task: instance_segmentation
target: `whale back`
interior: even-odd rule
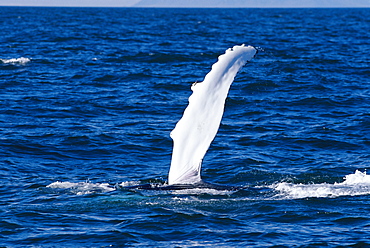
[[[173,150],[171,164],[168,179],[168,184],[194,184],[201,181],[200,171],[203,158],[205,155],[219,128],[221,120],[223,115],[225,102],[230,87],[237,73],[243,65],[254,57],[257,51],[254,47],[241,45],[230,48],[222,55],[218,57],[218,61],[213,65],[211,71],[207,74],[202,82],[194,84],[191,88],[193,92],[189,99],[189,103],[184,112],[182,117],[173,130],[170,135],[173,140]]]

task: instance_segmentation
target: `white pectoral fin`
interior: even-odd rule
[[[235,46],[224,53],[212,67],[212,71],[207,74],[202,83],[193,84],[191,88],[193,92],[189,99],[189,104],[180,120],[176,125],[175,129],[171,133],[171,137],[174,142],[171,165],[169,175],[169,184],[190,184],[199,182],[201,180],[200,171],[202,161],[210,145],[217,133],[223,115],[225,102],[230,86],[240,68],[248,61],[253,58],[257,51],[254,47],[241,45],[243,46]]]
[[[200,174],[201,162],[191,165],[184,165],[180,171],[169,173],[169,184],[192,184],[201,181]]]

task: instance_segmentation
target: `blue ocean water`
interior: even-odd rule
[[[370,90],[369,86],[370,64],[370,9],[143,9],[111,8],[58,8],[0,7],[0,14],[0,176],[0,246],[9,247],[370,247],[370,176],[365,173],[370,164]],[[259,47],[259,54],[238,75],[229,93],[220,129],[203,162],[202,177],[206,182],[247,187],[237,191],[197,190],[167,191],[125,190],[118,186],[152,183],[166,184],[173,143],[169,135],[188,104],[191,83],[203,79],[217,59],[228,48],[242,43]]]

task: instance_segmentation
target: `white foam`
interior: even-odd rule
[[[140,182],[138,181],[127,181],[120,183],[119,186],[123,187],[127,187],[140,185]]]
[[[364,172],[362,172],[358,170],[356,170],[354,174],[351,174],[347,175],[344,177],[345,181],[340,184],[344,185],[370,185],[370,175],[367,175],[366,171]]]
[[[69,182],[63,182],[57,181],[46,186],[47,188],[58,189],[65,189],[77,195],[91,194],[94,193],[103,193],[108,192],[116,190],[115,189],[107,183],[95,183],[81,182],[77,183]]]
[[[29,58],[21,57],[20,58],[4,59],[0,59],[0,63],[1,62],[5,64],[22,64],[22,65],[27,63],[31,61]]]
[[[302,184],[286,183],[284,182],[273,185],[272,188],[279,192],[278,197],[288,198],[289,199],[295,199],[315,197],[317,198],[328,197],[351,196],[366,195],[370,195],[370,176],[363,172],[356,170],[354,174],[350,174],[345,176],[343,182],[331,184],[327,183],[315,184]]]

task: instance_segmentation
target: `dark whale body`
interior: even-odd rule
[[[197,189],[210,189],[222,191],[236,191],[240,190],[257,191],[263,191],[267,189],[268,188],[256,188],[248,186],[236,186],[224,185],[209,183],[202,181],[200,181],[200,182],[192,184],[175,184],[167,185],[169,184],[150,183],[142,184],[131,186],[119,186],[120,189],[127,190],[150,190],[169,191],[176,190]]]
[[[270,188],[266,187],[241,186],[236,186],[222,185],[209,183],[202,181],[194,184],[174,184],[172,185],[155,183],[157,184],[144,184],[132,186],[117,186],[122,190],[135,191],[140,190],[163,191],[172,191],[187,190],[191,189],[200,190],[209,189],[219,191],[223,191],[238,192],[242,191],[246,194],[257,195],[261,194],[265,194],[274,191]],[[202,192],[207,194],[207,191]]]
[[[143,184],[139,185],[122,187],[122,189],[133,190],[139,189],[144,190],[161,190],[165,191],[174,190],[198,189],[210,189],[219,190],[234,191],[247,188],[248,187],[233,186],[221,185],[217,184],[213,184],[202,181],[199,182],[194,184],[175,184],[171,185],[155,184]]]

